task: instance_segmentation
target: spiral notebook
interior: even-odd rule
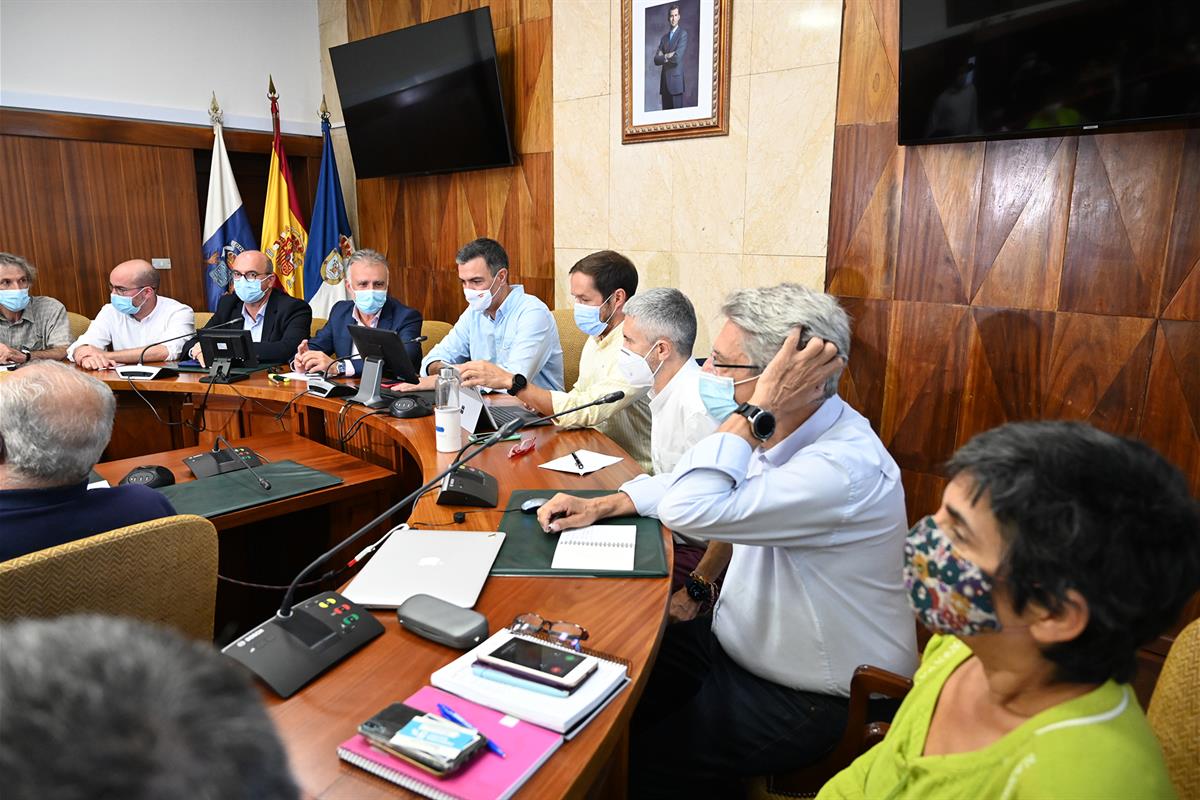
[[[633,569],[636,544],[637,527],[632,525],[595,525],[563,532],[559,536],[551,565],[551,569],[590,570],[594,572],[627,572]]]

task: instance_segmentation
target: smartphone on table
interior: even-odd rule
[[[530,680],[570,691],[575,689],[596,669],[598,662],[593,657],[549,645],[535,640],[513,637],[489,653],[480,654],[477,659],[480,663]]]

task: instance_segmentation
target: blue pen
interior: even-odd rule
[[[468,722],[450,707],[438,702],[437,707],[442,716],[454,723],[464,728],[478,732],[477,728]],[[506,754],[489,736],[487,739],[487,745],[489,749],[501,758],[506,758]]]

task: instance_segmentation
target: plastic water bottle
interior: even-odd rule
[[[457,452],[461,446],[461,426],[460,383],[457,371],[451,367],[443,367],[440,371],[435,390],[435,429],[436,449],[440,452]]]

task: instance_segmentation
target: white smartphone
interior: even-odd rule
[[[520,637],[514,637],[489,653],[479,655],[477,660],[491,667],[541,683],[569,690],[575,689],[597,668],[597,662],[595,658]]]

